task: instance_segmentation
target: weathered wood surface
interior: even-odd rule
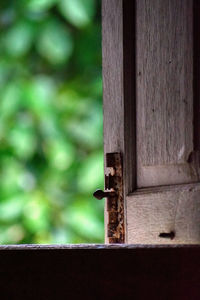
[[[193,0],[193,5],[194,9],[193,14],[193,48],[194,46],[193,53],[193,75],[194,79],[193,84],[194,91],[193,89],[194,101],[194,148],[196,151],[200,150],[200,129],[199,131],[200,125],[200,87],[199,83],[200,73],[200,34],[199,35],[200,27],[200,1],[198,0]]]
[[[106,153],[117,152],[124,153],[124,130],[123,117],[124,113],[123,104],[123,52],[122,29],[123,29],[122,20],[123,15],[122,12],[122,0],[102,0],[102,41],[103,85],[103,105],[104,127],[104,161],[106,161]],[[108,242],[107,233],[108,220],[107,209],[107,199],[105,203],[104,219],[105,229],[105,242]],[[104,166],[105,172],[106,174],[106,166]]]
[[[133,188],[135,180],[135,175],[134,171],[136,167],[135,159],[133,156],[133,148],[135,148],[135,105],[132,104],[135,100],[135,86],[133,77],[135,76],[135,58],[134,53],[135,49],[134,45],[135,33],[134,15],[135,11],[134,1],[130,0],[125,1],[121,0],[102,0],[102,52],[103,74],[103,99],[104,121],[104,153],[115,152],[121,152],[123,155],[124,165],[123,169],[124,173],[124,189],[125,193],[130,192]]]
[[[200,184],[189,184],[185,185],[180,185],[168,187],[160,187],[140,190],[127,197],[127,243],[165,244],[200,244],[200,228],[199,224],[200,218]],[[174,231],[175,235],[174,239],[158,237],[160,233],[169,233]]]
[[[186,183],[198,181],[199,177],[195,169],[191,164],[190,157],[194,149],[193,140],[193,134],[194,130],[193,125],[193,1],[189,0],[137,0],[136,19],[136,69],[137,75],[136,88],[137,112],[137,187],[143,187]]]
[[[199,85],[200,63],[199,55],[200,45],[199,25],[200,15],[200,0],[169,0],[163,1],[155,0],[115,1],[103,0],[103,65],[104,87],[104,124],[105,152],[122,151],[124,163],[124,187],[126,231],[126,243],[168,243],[165,239],[158,238],[158,231],[166,231],[174,226],[176,233],[175,239],[168,242],[172,243],[200,243],[199,222],[199,208],[200,154],[199,114],[200,110]],[[194,184],[194,189],[190,190],[190,184]]]
[[[137,184],[137,189],[126,197],[126,213],[127,227],[126,242],[131,243],[161,244],[193,244],[200,243],[200,229],[199,225],[200,209],[200,186],[198,182],[200,178],[199,147],[199,109],[200,105],[199,88],[200,61],[198,52],[200,48],[199,28],[200,4],[198,0],[191,1],[187,0],[168,0],[164,1],[154,0],[136,0],[136,11],[135,15],[136,25],[136,128]],[[174,239],[158,237],[160,233],[170,233],[175,232]],[[136,152],[133,147],[133,158]]]
[[[102,0],[102,36],[103,82],[104,113],[104,149],[105,153],[114,152],[122,152],[124,149],[124,124],[123,119],[124,113],[123,94],[124,96],[123,77],[123,23],[122,0]]]
[[[136,169],[135,161],[132,156],[132,151],[135,146],[135,131],[131,128],[135,126],[134,116],[135,118],[134,107],[132,104],[134,93],[134,85],[132,79],[134,75],[134,58],[133,54],[134,50],[134,18],[132,17],[134,13],[134,1],[112,0],[102,0],[102,45],[103,71],[104,125],[104,153],[119,152],[123,154],[123,162],[124,194],[126,194],[132,190],[135,180],[135,173],[132,171]],[[105,206],[105,224],[107,224],[107,210]],[[105,236],[107,236],[107,228],[106,230]],[[130,139],[130,134],[132,138]]]
[[[153,244],[147,244],[149,245],[141,244],[12,244],[8,245],[0,245],[0,252],[3,251],[16,251],[16,250],[20,251],[41,250],[41,251],[46,250],[52,250],[56,251],[65,250],[74,250],[72,251],[81,250],[112,250],[133,249],[131,250],[140,249],[151,249],[166,248],[166,247],[171,249],[182,248],[194,248],[192,247],[198,248],[200,247],[198,244],[194,245],[178,244],[171,244],[173,245],[165,244],[166,245],[160,244],[155,245]],[[69,252],[65,252],[66,254]]]
[[[186,247],[154,247],[132,246],[132,249],[119,247],[116,249],[84,249],[50,249],[45,249],[41,250],[41,245],[39,250],[22,250],[0,251],[0,281],[1,299],[79,299],[163,299],[175,299],[186,300],[190,299],[194,300],[200,298],[199,282],[200,282],[200,246]]]

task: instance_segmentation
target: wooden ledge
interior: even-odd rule
[[[114,249],[118,250],[123,249],[153,249],[181,249],[185,248],[186,249],[192,249],[197,248],[195,249],[200,249],[200,245],[196,244],[187,245],[183,244],[165,245],[155,245],[133,244],[54,244],[50,245],[44,244],[45,245],[39,244],[22,244],[18,245],[0,245],[0,251],[11,250],[73,250],[85,250],[110,250]]]

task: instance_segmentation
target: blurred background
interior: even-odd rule
[[[103,151],[101,53],[100,0],[18,0],[8,1],[1,0],[0,5],[0,244],[43,243],[104,243],[103,208],[103,201],[96,201],[91,195],[96,188],[103,188]]]

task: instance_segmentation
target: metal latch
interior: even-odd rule
[[[122,174],[123,176],[122,167],[122,158],[120,153],[106,153],[106,163],[105,186],[105,191],[99,190],[95,191],[93,195],[99,200],[104,199],[102,198],[107,197],[106,204],[108,216],[107,233],[108,243],[124,243],[124,212],[123,189],[123,181]]]

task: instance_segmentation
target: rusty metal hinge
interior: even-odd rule
[[[106,153],[106,165],[105,186],[105,191],[97,190],[93,195],[99,200],[105,197],[107,198],[107,210],[108,216],[107,233],[108,243],[124,243],[124,211],[123,188],[123,179],[122,162],[122,158],[120,153]]]

